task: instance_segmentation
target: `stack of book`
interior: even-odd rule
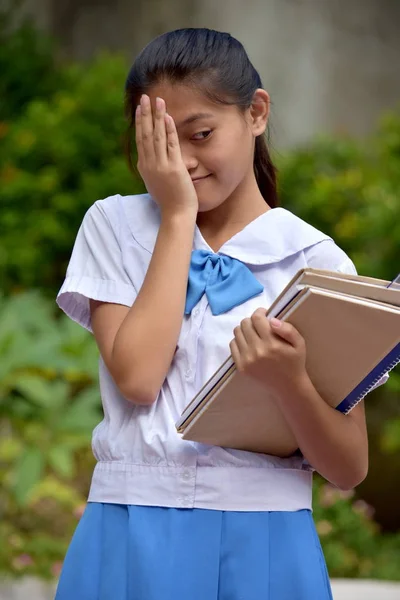
[[[347,415],[386,374],[400,362],[400,285],[372,278],[314,269],[300,270],[266,312],[266,318],[274,317],[292,324],[305,339],[307,351],[306,368],[312,382],[325,402]],[[233,359],[229,357],[209,380],[185,409],[175,427],[185,440],[285,457],[294,453],[298,447],[296,440],[286,421],[275,398],[268,391],[268,387],[251,378],[236,371]]]

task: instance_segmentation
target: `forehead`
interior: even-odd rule
[[[214,103],[209,99],[198,89],[179,83],[162,82],[152,86],[148,92],[153,108],[155,108],[155,101],[157,96],[165,100],[168,113],[172,116],[176,123],[183,121],[191,115],[195,113],[206,113],[213,116],[209,116],[220,119],[223,116],[228,116],[229,113],[234,112],[236,107],[227,105]]]

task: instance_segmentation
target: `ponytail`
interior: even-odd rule
[[[264,135],[261,135],[256,138],[254,160],[254,170],[258,186],[263,197],[272,209],[279,205],[278,199],[277,186],[276,178],[277,170],[272,162]]]

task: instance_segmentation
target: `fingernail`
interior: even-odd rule
[[[282,323],[281,321],[275,318],[272,318],[270,321],[270,322],[272,326],[277,328],[281,327]]]
[[[157,97],[156,100],[156,108],[159,110],[163,109],[162,108],[163,103],[161,98]]]

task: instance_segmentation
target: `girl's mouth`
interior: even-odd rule
[[[210,174],[208,175],[203,177],[197,178],[192,180],[195,185],[207,179],[212,175]]]

